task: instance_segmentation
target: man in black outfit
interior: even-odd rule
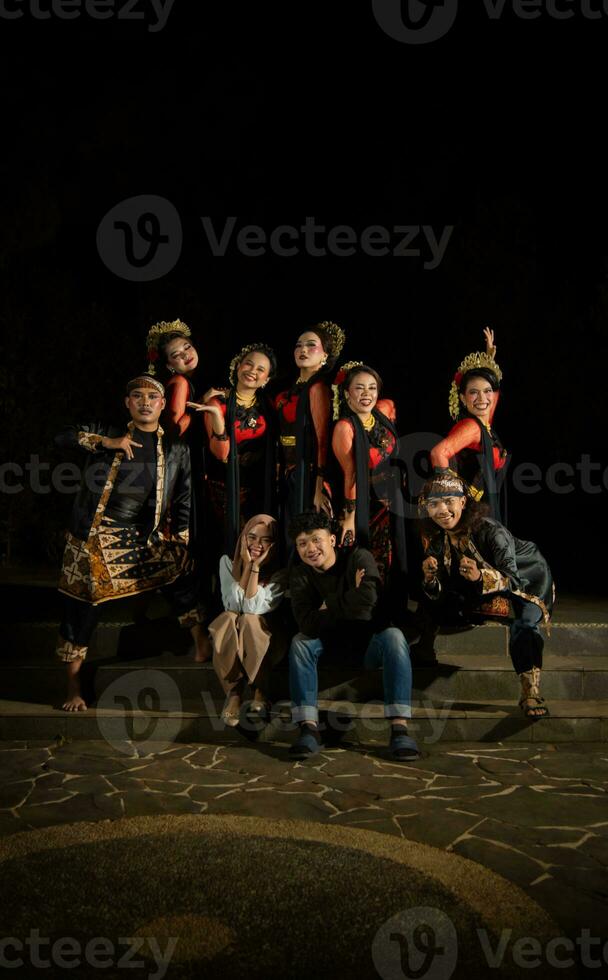
[[[67,711],[86,711],[80,688],[79,674],[91,637],[98,622],[101,603],[167,586],[181,625],[190,627],[197,649],[209,641],[201,625],[202,616],[197,597],[197,580],[190,573],[188,549],[191,490],[190,454],[186,443],[168,440],[158,422],[165,404],[164,387],[156,378],[143,374],[128,382],[125,403],[131,417],[126,430],[94,422],[66,428],[54,441],[60,448],[81,450],[87,456],[81,488],[75,500],[63,558],[59,589],[65,600],[56,655],[67,664],[68,692],[63,708]]]
[[[321,512],[307,512],[295,518],[289,528],[289,535],[295,543],[300,562],[293,565],[290,576],[290,593],[293,612],[300,632],[292,639],[289,656],[290,688],[293,705],[292,718],[300,724],[299,736],[289,752],[295,758],[306,758],[319,752],[322,747],[319,731],[317,702],[318,686],[317,666],[320,656],[329,651],[349,651],[359,657],[364,667],[371,670],[382,667],[385,701],[384,714],[391,720],[390,753],[396,759],[418,758],[419,753],[414,739],[407,734],[407,719],[411,717],[411,666],[407,641],[400,630],[390,626],[378,607],[380,580],[375,560],[369,551],[359,548],[338,552],[329,517]]]

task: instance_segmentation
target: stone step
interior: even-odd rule
[[[173,690],[175,698],[196,699],[204,691],[217,700],[223,697],[221,686],[211,664],[196,664],[189,656],[165,655],[128,660],[100,657],[84,663],[83,680],[90,698],[101,699],[124,684],[129,691],[161,684],[162,690]],[[519,687],[509,658],[505,656],[460,656],[443,654],[436,667],[413,668],[413,698],[420,701],[471,700],[510,700],[516,698]],[[608,698],[608,657],[567,657],[546,653],[542,678],[542,692],[547,698],[571,701]],[[0,694],[6,699],[52,701],[61,699],[65,681],[65,666],[56,659],[48,657],[42,663],[0,662]],[[363,703],[382,696],[382,671],[359,672],[321,663],[319,674],[319,697]],[[287,666],[285,659],[271,674],[272,688],[270,693],[273,700],[289,698]]]
[[[136,623],[105,620],[99,624],[90,646],[89,659],[157,657],[171,654],[186,655],[191,648],[191,638],[188,630],[180,630],[172,619],[162,616]],[[53,658],[57,641],[58,621],[8,623],[3,626],[3,642],[0,652],[0,662],[47,663]],[[552,624],[549,636],[545,633],[545,652],[568,658],[586,657],[593,658],[608,658],[608,622],[557,622]],[[465,630],[436,636],[435,646],[439,659],[508,657],[508,629],[491,623]],[[105,615],[111,614],[110,606],[121,605],[109,603],[104,610]]]
[[[245,715],[240,729],[227,729],[220,720],[221,703],[208,696],[194,701],[163,701],[164,710],[160,710],[153,698],[134,700],[133,693],[123,695],[115,706],[93,707],[82,713],[67,713],[48,704],[0,700],[0,739],[10,741],[32,738],[101,739],[122,744],[126,740],[154,743],[192,742],[223,743],[241,740],[243,736],[261,741],[291,741],[294,728],[286,702],[275,704],[270,723],[260,729],[259,722],[249,724]],[[442,741],[493,742],[517,741],[549,743],[559,741],[608,742],[608,700],[584,701],[555,700],[550,703],[551,717],[535,720],[525,719],[513,701],[478,700],[464,702],[426,703],[413,706],[409,729],[422,747]],[[385,742],[388,736],[388,725],[379,702],[360,705],[323,699],[319,703],[325,727],[328,723],[330,734],[348,729],[348,739],[363,744]]]

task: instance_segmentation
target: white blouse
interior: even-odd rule
[[[240,613],[246,613],[260,615],[271,612],[278,606],[283,596],[283,589],[280,583],[272,579],[265,585],[259,584],[258,589],[254,596],[246,598],[245,591],[235,579],[232,574],[233,561],[225,554],[220,560],[219,569],[222,599],[225,610]]]

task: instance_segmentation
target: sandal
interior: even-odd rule
[[[540,718],[549,716],[549,710],[544,704],[545,699],[539,696],[529,695],[526,697],[522,697],[518,703],[525,717],[530,718]],[[533,703],[526,703],[528,702],[535,702]]]
[[[248,712],[255,714],[269,714],[271,705],[265,697],[262,691],[256,687],[253,698],[248,707]]]
[[[224,724],[230,727],[236,727],[239,723],[240,719],[241,699],[240,695],[236,694],[229,694],[226,700],[220,716]]]
[[[540,696],[540,681],[541,669],[538,667],[533,667],[528,671],[524,672],[519,675],[522,689],[522,695],[518,703],[525,717],[533,719],[545,717],[549,715],[549,710],[544,704],[545,699]]]

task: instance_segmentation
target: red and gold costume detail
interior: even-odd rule
[[[459,474],[469,485],[469,493],[476,499],[481,499],[484,492],[483,481],[479,466],[478,457],[482,450],[480,423],[470,416],[456,422],[446,437],[432,448],[430,454],[431,462],[434,468],[443,470],[450,468]],[[507,460],[507,453],[491,428],[500,393],[496,392],[494,402],[490,411],[490,425],[486,427],[492,443],[492,463],[495,471],[502,470]]]
[[[382,578],[385,582],[392,561],[393,547],[391,532],[389,498],[383,494],[383,485],[386,481],[391,457],[397,446],[396,436],[373,414],[370,418],[371,426],[362,422],[368,446],[369,483],[370,487],[369,514],[369,548],[374,556]],[[332,448],[344,474],[344,509],[348,514],[355,509],[357,496],[354,422],[348,416],[336,422],[332,440]],[[377,402],[377,410],[392,422],[396,423],[396,410],[393,400],[383,399]]]
[[[329,428],[331,413],[330,391],[326,383],[320,380],[312,384],[309,390],[309,404],[315,438],[315,450],[314,463],[316,467],[316,475],[324,475],[327,462],[329,442]],[[281,453],[286,469],[293,467],[296,461],[296,417],[300,385],[297,381],[291,388],[280,393],[275,399],[275,407],[278,413]]]
[[[241,524],[260,511],[259,502],[264,496],[264,469],[265,455],[268,450],[269,420],[265,417],[263,408],[257,399],[250,406],[239,405],[237,400],[233,434],[226,431],[219,436],[213,432],[213,415],[205,412],[204,422],[212,456],[208,470],[208,484],[210,499],[215,517],[223,523],[226,518],[226,506],[225,467],[231,450],[231,439],[235,438],[240,478],[239,494],[240,500]],[[216,406],[226,420],[227,400],[223,395],[209,399],[208,404]]]

